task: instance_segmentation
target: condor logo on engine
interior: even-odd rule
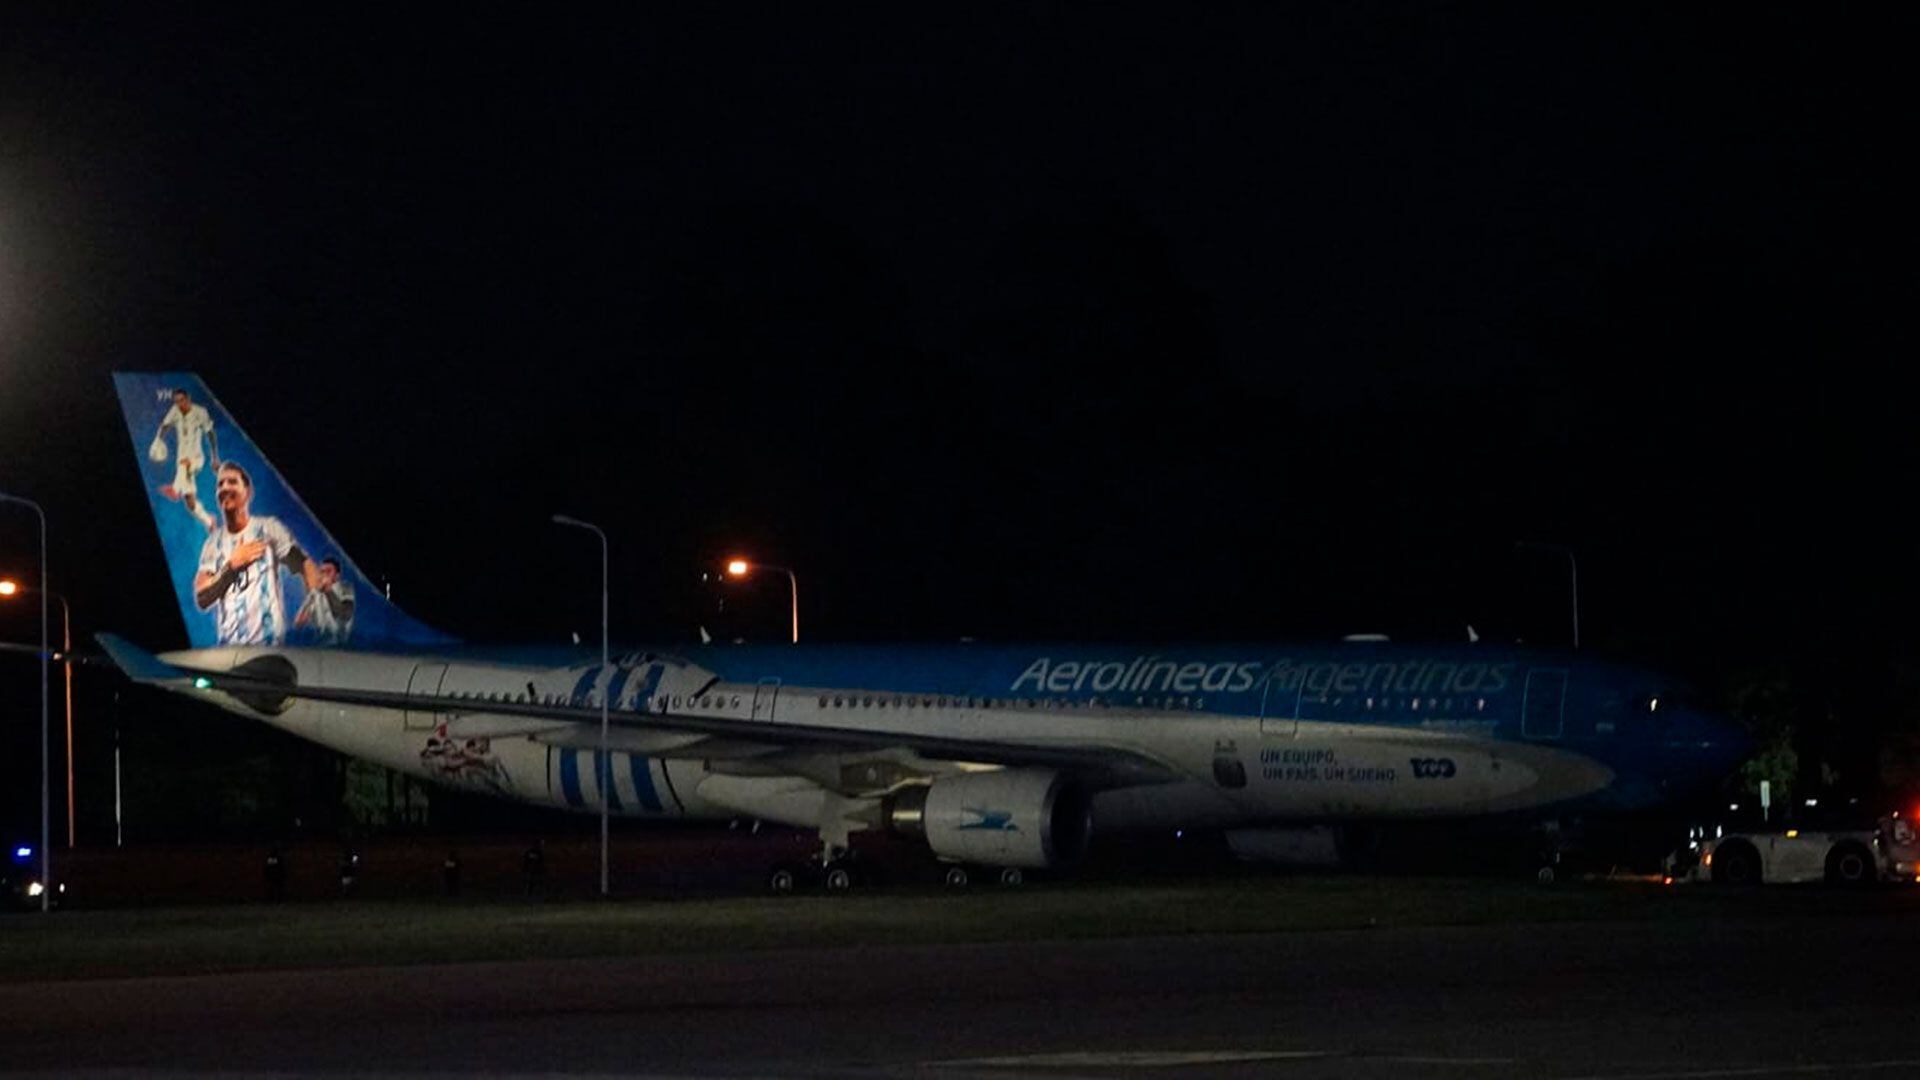
[[[1413,776],[1418,779],[1441,779],[1455,777],[1457,770],[1454,761],[1450,758],[1416,758],[1410,760]]]
[[[1015,832],[1019,831],[1018,826],[1012,822],[1013,814],[1009,811],[1002,811],[963,807],[961,812],[970,819],[956,827],[961,830],[981,830]]]

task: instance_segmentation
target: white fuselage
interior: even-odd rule
[[[350,756],[444,785],[560,808],[642,817],[732,818],[747,815],[812,826],[823,789],[792,773],[756,769],[754,761],[776,747],[783,724],[872,732],[909,731],[1014,743],[1109,746],[1167,764],[1179,780],[1108,789],[1096,797],[1093,817],[1102,831],[1180,826],[1219,827],[1285,821],[1464,816],[1529,808],[1587,795],[1608,785],[1613,774],[1597,761],[1565,750],[1481,735],[1267,717],[1099,706],[1040,698],[990,700],[831,687],[728,683],[691,664],[671,670],[641,691],[597,666],[564,668],[319,649],[224,647],[167,654],[163,660],[193,670],[228,671],[267,654],[293,663],[299,685],[438,697],[441,705],[418,710],[289,698],[276,710],[263,710],[218,690],[186,691]],[[489,709],[491,702],[596,704],[610,692],[613,708],[750,721],[768,726],[765,746],[617,723],[607,731],[607,768],[595,769],[601,734],[597,724],[537,719]],[[967,764],[906,758],[920,773],[966,770]],[[880,751],[856,760],[900,758]]]

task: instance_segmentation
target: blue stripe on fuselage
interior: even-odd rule
[[[569,807],[584,807],[584,800],[581,788],[578,763],[578,752],[571,749],[561,751],[560,770],[563,795]]]
[[[611,811],[620,811],[622,807],[616,784],[613,779],[613,770],[611,766],[610,753],[603,753],[596,750],[594,754],[596,778],[596,782]]]
[[[621,694],[634,669],[626,666],[617,670],[612,680],[607,693],[607,700],[614,709],[620,707]]]
[[[577,705],[584,703],[589,691],[602,669],[590,665],[581,675],[577,681],[570,695],[570,703]]]
[[[651,762],[649,758],[637,755],[629,755],[630,770],[637,798],[644,809],[650,812],[660,812],[662,807],[655,788],[651,774]]]
[[[657,689],[663,673],[664,667],[658,663],[648,664],[643,684],[634,696],[633,708],[645,708],[648,701],[654,694]]]

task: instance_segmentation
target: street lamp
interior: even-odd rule
[[[1560,553],[1566,556],[1570,570],[1572,617],[1572,646],[1576,651],[1579,647],[1579,627],[1577,566],[1573,550],[1567,546],[1527,541],[1517,541],[1514,546],[1518,550],[1531,550]]]
[[[49,912],[54,886],[50,871],[49,783],[48,774],[49,746],[47,669],[48,658],[47,596],[43,589],[41,595],[40,630],[41,793],[40,883],[42,888],[40,897],[42,914]],[[39,504],[27,499],[0,492],[0,502],[16,503],[32,510],[37,516],[39,525],[40,581],[43,585],[47,579],[46,515]]]
[[[756,569],[784,573],[788,579],[790,587],[791,641],[797,644],[799,637],[799,625],[797,595],[797,576],[789,568],[762,563],[753,563],[743,558],[732,558],[726,565],[726,573],[733,578],[746,578]]]
[[[70,605],[64,596],[57,592],[22,586],[12,580],[0,580],[0,599],[13,597],[24,592],[38,592],[59,602],[61,606],[63,631],[61,659],[64,673],[65,707],[65,743],[67,782],[67,828],[69,849],[76,847],[75,778],[73,743],[73,682]]]
[[[609,846],[609,819],[611,768],[609,749],[609,712],[608,689],[601,689],[601,721],[599,749],[596,759],[596,771],[600,797],[600,892],[603,897],[610,895]],[[566,515],[556,514],[550,519],[556,524],[588,530],[598,536],[602,550],[602,653],[601,678],[605,677],[610,666],[608,628],[609,599],[608,576],[608,542],[604,531],[595,525]]]

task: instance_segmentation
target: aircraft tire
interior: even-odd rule
[[[1000,875],[1000,883],[1004,886],[1011,888],[1021,887],[1025,881],[1023,870],[1016,867],[1002,868]]]
[[[802,880],[799,870],[788,864],[781,864],[773,868],[769,873],[766,880],[768,891],[775,895],[790,895],[799,891]]]
[[[1543,886],[1552,886],[1558,877],[1555,868],[1550,865],[1543,865],[1536,871],[1535,878],[1536,882]]]
[[[964,866],[954,865],[949,867],[944,871],[943,880],[945,886],[951,890],[958,891],[966,889],[970,882],[970,875]]]

